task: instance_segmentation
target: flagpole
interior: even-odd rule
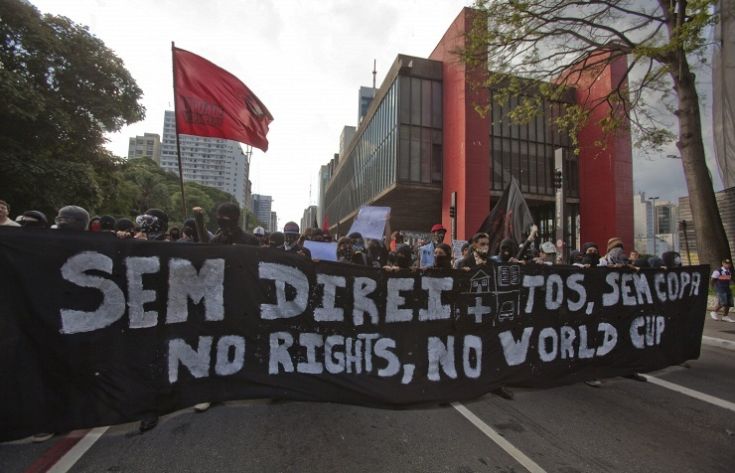
[[[174,49],[175,49],[174,41],[171,42],[172,50],[172,60],[173,78],[174,100],[175,131],[175,135],[177,152],[180,186],[182,201],[183,219],[186,219],[187,215],[187,207],[185,195],[182,164],[179,139],[178,113],[177,106],[176,83],[176,78],[175,55]]]

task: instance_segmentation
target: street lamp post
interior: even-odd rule
[[[652,201],[653,224],[653,253],[656,257],[656,249],[657,227],[657,216],[656,212],[655,201],[659,199],[659,195],[654,197],[649,197],[648,200]]]

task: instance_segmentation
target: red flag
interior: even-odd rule
[[[233,75],[202,57],[173,46],[174,84],[174,91],[176,106],[177,133],[230,139],[251,145],[264,151],[268,148],[267,134],[269,125],[273,118],[267,109],[248,87]]]

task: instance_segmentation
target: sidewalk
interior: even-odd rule
[[[716,305],[715,296],[710,296],[707,305],[708,309],[705,315],[705,321],[703,333],[703,344],[720,346],[724,348],[735,350],[735,323],[720,321],[716,321],[710,318],[709,309]],[[730,315],[735,317],[735,308],[731,308]],[[722,317],[722,311],[720,311],[718,316]]]

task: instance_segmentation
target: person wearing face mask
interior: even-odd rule
[[[627,264],[627,258],[625,254],[623,242],[620,237],[613,237],[608,240],[607,251],[606,256],[601,257],[598,263],[598,266],[618,267],[622,267]]]
[[[585,267],[594,267],[598,266],[600,256],[598,246],[595,242],[588,242],[583,244],[582,251],[582,257],[581,264]]]
[[[311,259],[311,252],[302,246],[301,236],[298,225],[294,222],[287,222],[284,226],[283,232],[284,238],[284,244],[283,249],[288,253],[293,253]]]
[[[491,261],[498,263],[518,263],[521,261],[515,257],[519,251],[518,246],[514,240],[510,239],[504,239],[501,243],[499,249],[499,253],[490,257]]]
[[[432,267],[434,264],[434,251],[437,245],[443,243],[447,231],[442,224],[438,223],[431,228],[432,241],[419,248],[419,268],[424,269]]]
[[[474,235],[471,240],[471,246],[467,255],[461,259],[457,268],[468,271],[477,267],[486,265],[488,261],[488,256],[490,240],[489,235],[486,233],[481,232]]]
[[[451,258],[452,250],[450,246],[443,243],[439,243],[436,247],[434,251],[434,264],[432,269],[445,270],[452,269]]]
[[[366,266],[370,265],[366,251],[364,240],[362,234],[358,232],[354,232],[348,235],[348,237],[352,243],[352,263]]]
[[[217,223],[219,228],[210,242],[214,244],[223,244],[230,245],[237,244],[258,246],[259,242],[254,236],[244,232],[238,225],[240,214],[240,208],[236,203],[226,202],[218,205],[216,212]]]
[[[353,251],[352,240],[348,237],[344,236],[346,237],[342,237],[338,240],[336,252],[337,252],[337,261],[344,263],[354,264],[353,259]]]
[[[403,269],[411,269],[413,264],[413,252],[410,246],[405,244],[397,245],[396,251],[389,254],[388,264],[382,268],[387,271],[397,271]]]

